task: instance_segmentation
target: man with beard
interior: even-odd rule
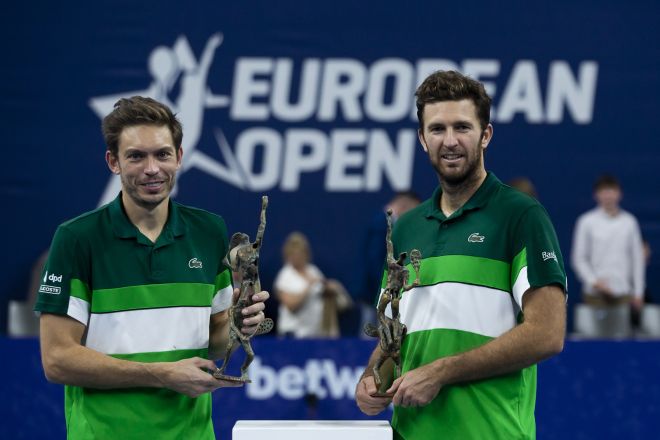
[[[36,309],[40,313],[42,360],[46,376],[50,381],[65,384],[65,412],[68,439],[132,439],[143,438],[176,439],[184,438],[215,439],[211,417],[211,392],[218,388],[237,384],[215,379],[210,373],[217,368],[212,359],[221,357],[227,342],[229,324],[227,311],[232,299],[231,273],[222,263],[228,247],[227,230],[222,217],[182,205],[169,198],[183,156],[181,124],[168,107],[150,98],[119,99],[114,109],[103,121],[103,134],[107,146],[106,161],[111,171],[121,177],[122,190],[113,202],[62,224],[56,232],[42,277]],[[257,292],[252,299],[257,303],[243,309],[245,333],[251,334],[264,319],[263,308],[269,292]]]
[[[371,368],[379,356],[379,347],[375,349],[356,389],[356,401],[361,410],[368,415],[378,414],[390,403],[395,404],[392,425],[398,439],[535,439],[536,363],[562,351],[565,332],[565,271],[556,235],[545,209],[534,199],[501,183],[484,165],[484,153],[493,136],[490,114],[491,101],[482,84],[458,73],[438,71],[429,76],[416,91],[420,141],[441,183],[430,199],[402,216],[394,227],[393,236],[394,254],[413,249],[421,250],[421,284],[403,294],[399,307],[401,320],[408,330],[401,352],[403,371],[388,390],[392,397],[378,397]]]

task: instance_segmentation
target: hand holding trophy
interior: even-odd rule
[[[393,245],[391,239],[392,229],[391,210],[387,210],[387,217],[388,226],[386,239],[387,253],[387,278],[385,288],[381,294],[377,307],[377,326],[370,323],[366,324],[364,330],[368,336],[378,337],[381,353],[372,369],[377,391],[374,396],[389,397],[393,395],[385,392],[391,385],[395,378],[401,376],[401,359],[400,355],[401,345],[407,331],[406,326],[400,321],[399,304],[402,293],[419,285],[420,281],[419,273],[421,257],[421,253],[416,249],[410,250],[410,261],[417,276],[411,285],[407,285],[409,274],[409,270],[405,267],[404,262],[407,256],[405,252],[400,254],[398,260],[393,259]],[[391,310],[391,317],[386,315],[386,310],[389,303]],[[386,376],[385,381],[382,376]]]
[[[254,357],[254,353],[251,346],[250,339],[255,335],[267,333],[273,329],[273,319],[267,318],[261,322],[253,334],[244,334],[242,330],[244,317],[241,312],[245,308],[253,304],[252,295],[261,291],[258,267],[259,255],[266,224],[266,210],[268,203],[268,197],[263,195],[260,222],[255,241],[250,243],[248,234],[238,232],[233,234],[230,241],[229,248],[225,261],[232,271],[237,274],[240,281],[239,292],[238,296],[234,297],[232,305],[229,309],[229,340],[226,348],[224,360],[222,366],[216,370],[213,376],[218,379],[229,381],[245,383],[251,382],[248,377],[247,370]],[[241,369],[241,376],[237,377],[224,374],[231,356],[240,343],[247,355]]]

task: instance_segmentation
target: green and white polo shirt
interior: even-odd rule
[[[402,345],[402,363],[403,373],[440,358],[467,351],[484,344],[510,330],[522,320],[522,297],[528,288],[557,284],[565,290],[566,276],[556,234],[545,209],[535,200],[501,183],[493,174],[489,173],[483,184],[466,204],[447,218],[439,208],[440,188],[426,201],[400,218],[392,232],[395,255],[415,249],[422,251],[421,285],[403,294],[400,304],[401,319],[409,331]],[[444,387],[430,404],[421,408],[395,408],[392,423],[398,437],[406,440],[449,439],[535,439],[534,411],[536,392],[536,365],[504,376]],[[408,263],[411,283],[414,278],[413,267]]]
[[[195,356],[208,357],[210,315],[229,308],[232,292],[230,271],[222,263],[227,250],[227,231],[223,220],[219,216],[170,201],[168,220],[156,243],[151,242],[128,219],[123,209],[120,195],[112,203],[62,224],[55,234],[44,271],[35,309],[41,312],[68,315],[87,326],[84,346],[117,358],[143,362],[175,361]],[[73,439],[187,438],[214,439],[211,417],[211,394],[206,394],[194,399],[170,390],[150,388],[103,390],[65,386],[65,408],[68,438]]]

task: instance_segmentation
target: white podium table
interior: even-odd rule
[[[334,421],[309,421],[303,420],[297,421],[259,420],[257,421],[237,421],[233,428],[232,435],[232,440],[345,440],[392,440],[392,430],[388,421],[350,421],[346,420]]]

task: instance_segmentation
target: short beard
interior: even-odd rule
[[[442,182],[451,187],[456,188],[463,186],[466,184],[468,184],[477,178],[477,173],[481,166],[483,160],[481,155],[478,155],[473,162],[468,163],[464,173],[457,175],[452,175],[446,176],[441,174],[440,167],[436,168],[436,172],[440,178]]]
[[[478,180],[478,170],[482,167],[484,150],[476,156],[475,160],[468,162],[464,173],[459,175],[445,176],[441,173],[440,166],[434,167],[434,168],[442,183],[452,189],[459,189],[465,186],[470,186],[473,181]],[[476,145],[480,146],[484,136],[484,132],[483,131]],[[438,157],[438,162],[439,164],[442,158]]]
[[[156,200],[152,201],[143,199],[139,197],[138,193],[137,188],[133,188],[129,185],[125,184],[122,177],[122,184],[123,188],[132,201],[138,206],[148,211],[151,211],[157,208],[161,203],[167,199],[171,192],[171,188],[173,188],[175,183],[175,176],[173,176],[171,181],[170,190],[160,200]],[[130,190],[127,188],[131,188]]]

